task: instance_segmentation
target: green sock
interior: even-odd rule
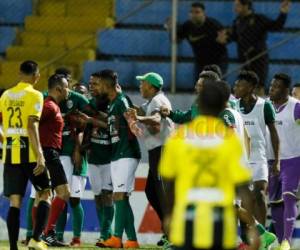
[[[137,240],[137,238],[134,223],[134,216],[129,200],[126,200],[127,204],[127,209],[126,222],[125,229],[127,236],[128,240],[135,241]]]
[[[122,238],[125,227],[126,222],[127,223],[126,219],[127,215],[127,208],[128,210],[127,201],[125,200],[117,200],[119,201],[115,201],[115,220],[114,235],[117,237]]]
[[[256,227],[259,233],[259,235],[261,235],[265,233],[266,231],[265,227],[261,224],[257,224]]]
[[[33,232],[32,215],[32,210],[34,203],[35,199],[33,198],[29,198],[28,202],[27,203],[26,214],[27,224],[27,228],[26,237],[31,237],[33,236]]]
[[[114,207],[112,206],[103,206],[102,211],[103,209],[103,216],[101,226],[101,238],[103,238],[105,240],[111,237],[112,233],[111,230],[111,226],[114,214]]]
[[[68,206],[66,205],[64,210],[59,217],[59,218],[56,225],[56,234],[57,238],[59,241],[63,241],[65,228],[67,221],[67,216]]]
[[[72,208],[73,220],[72,225],[73,223],[73,233],[74,237],[80,237],[83,227],[84,215],[84,211],[81,202],[78,205]]]
[[[100,230],[101,232],[103,217],[103,208],[101,205],[100,207],[96,207],[98,221],[99,223]],[[102,236],[100,231],[100,237],[102,240]]]

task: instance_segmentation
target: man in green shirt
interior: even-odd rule
[[[92,190],[95,196],[96,207],[101,233],[100,239],[95,245],[101,247],[102,243],[111,237],[111,226],[114,214],[114,211],[112,195],[112,189],[113,191],[111,176],[111,159],[112,151],[108,128],[91,127],[90,130],[91,131],[89,141],[88,159],[89,165],[89,178]],[[103,82],[100,81],[101,74],[95,73],[91,75],[89,83],[92,97],[90,100],[90,106],[98,112],[107,112],[108,104],[109,101],[107,95],[103,94]]]
[[[125,229],[128,239],[124,244],[124,248],[138,248],[139,246],[134,225],[134,217],[129,200],[130,193],[134,190],[135,173],[141,156],[141,154],[137,138],[131,131],[133,124],[126,113],[129,108],[133,106],[129,98],[119,91],[118,86],[118,78],[117,73],[111,70],[104,70],[100,72],[100,80],[103,85],[103,92],[107,95],[109,100],[108,117],[108,124],[112,150],[111,159],[111,175],[113,187],[113,196],[115,203],[115,224],[113,236],[102,243],[104,247],[119,248],[122,246],[122,236]]]
[[[199,111],[197,104],[194,102],[189,110],[185,111],[177,110],[173,111],[169,109],[165,104],[161,108],[161,113],[163,117],[168,117],[174,122],[178,124],[181,124],[186,123],[192,120],[200,114]],[[199,78],[195,86],[195,93],[198,94],[200,93],[203,83],[206,80],[210,80],[214,81],[219,80],[218,76],[215,72],[211,71],[203,71],[199,76]]]

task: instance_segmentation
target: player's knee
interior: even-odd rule
[[[57,197],[58,197],[66,201],[68,201],[70,197],[71,193],[70,194],[70,189],[68,185],[63,185],[59,186],[55,189]]]
[[[51,197],[51,190],[50,189],[44,190],[37,192],[36,198],[37,196],[35,204],[37,204],[41,201],[45,201],[49,203],[50,203]]]
[[[9,197],[10,201],[10,207],[20,208],[22,203],[22,199],[20,195],[12,195]]]
[[[70,206],[73,208],[77,207],[80,203],[80,198],[77,198],[71,197],[69,201],[70,202]]]
[[[125,200],[127,198],[127,194],[123,192],[118,192],[113,194],[113,199],[114,201]]]
[[[112,206],[113,204],[113,196],[112,191],[108,190],[104,190],[102,191],[103,195],[103,205],[106,206]]]

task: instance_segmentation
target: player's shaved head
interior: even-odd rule
[[[223,111],[226,106],[230,96],[230,88],[226,82],[224,81],[205,81],[203,84],[202,89],[199,94],[198,97],[198,104],[202,114],[216,117]]]
[[[72,88],[74,91],[83,95],[87,95],[88,93],[88,89],[86,85],[82,83],[77,83],[73,85]]]
[[[65,85],[65,81],[63,80],[66,80],[65,76],[61,74],[53,74],[53,75],[49,77],[48,82],[48,90],[51,90],[57,87],[57,86],[64,87]]]

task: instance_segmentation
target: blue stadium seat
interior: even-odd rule
[[[170,63],[154,62],[120,61],[116,60],[114,61],[105,61],[85,62],[84,67],[84,81],[88,81],[90,75],[95,72],[107,68],[112,68],[119,73],[120,82],[122,86],[127,87],[134,88],[138,89],[138,83],[134,76],[138,75],[143,74],[147,72],[153,71],[161,74],[164,79],[165,84],[164,86],[167,90],[170,86],[171,78],[171,70]],[[194,90],[194,65],[191,63],[179,63],[177,69],[177,88],[181,90]],[[276,73],[281,72],[286,73],[290,75],[294,81],[300,81],[300,67],[295,65],[271,64],[270,67],[270,72],[268,82],[270,82],[272,76]],[[230,84],[233,85],[236,78],[236,73],[232,73],[227,79]],[[238,64],[230,64],[228,72],[232,72],[233,70],[237,68]]]
[[[138,24],[163,24],[167,17],[171,16],[171,1],[167,0],[161,0],[159,1],[154,1],[154,3],[139,11],[139,13],[123,21],[123,23]],[[220,21],[224,25],[230,25],[235,17],[233,9],[233,5],[232,1],[219,2],[215,1],[205,1],[207,15],[215,18]],[[116,8],[117,18],[119,19],[127,15],[130,12],[148,1],[132,0],[118,0],[116,3]],[[262,13],[272,18],[276,18],[279,13],[279,5],[280,3],[272,1],[266,1],[262,2],[254,3],[254,8],[257,13]],[[287,20],[286,27],[293,28],[300,27],[299,19],[300,13],[300,3],[293,3],[290,13]],[[179,1],[179,5],[178,18],[179,22],[183,22],[187,19],[191,1]]]
[[[27,15],[31,15],[32,13],[32,0],[1,0],[0,3],[0,23],[5,23],[20,24],[24,23],[24,20]]]
[[[0,38],[1,36],[0,43],[0,53],[4,53],[6,50],[6,48],[12,44],[16,37],[16,29],[12,27],[0,27]]]
[[[106,54],[133,56],[170,56],[170,40],[167,32],[155,30],[113,29],[115,30],[109,30],[98,34],[98,48],[100,48],[100,52]],[[270,51],[270,59],[296,59],[300,60],[300,53],[295,53],[295,51],[300,51],[300,35],[296,37],[291,33],[269,33],[268,40],[269,49],[270,48],[279,42],[291,37],[294,37],[286,43],[281,45],[277,48]],[[178,55],[185,57],[193,57],[193,54],[190,45],[185,41],[178,45]],[[230,58],[237,58],[237,51],[235,43],[232,43],[228,46]]]

